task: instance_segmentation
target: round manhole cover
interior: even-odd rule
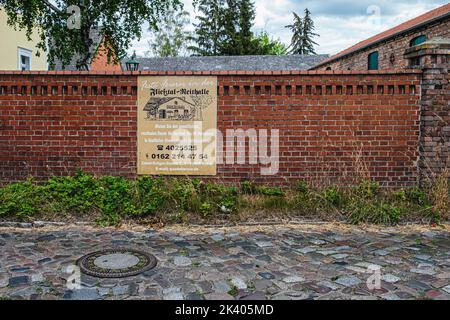
[[[131,249],[113,249],[109,250],[104,250],[91,253],[80,258],[77,263],[83,273],[92,276],[102,278],[119,278],[137,275],[155,267],[157,263],[156,258],[152,255],[144,252]]]

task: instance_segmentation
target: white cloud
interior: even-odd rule
[[[280,38],[285,44],[290,44],[290,31],[284,28],[287,24],[291,23],[293,11],[300,13],[307,7],[312,11],[317,33],[321,36],[315,40],[319,45],[317,49],[318,53],[334,54],[356,43],[442,5],[446,4],[447,0],[361,0],[357,1],[351,0],[255,0],[256,10],[255,31],[267,30],[274,38]],[[147,41],[151,38],[151,34],[146,33],[141,41],[135,41],[133,49],[142,55],[147,49]],[[192,5],[192,0],[183,0],[186,9],[194,20],[195,15]]]

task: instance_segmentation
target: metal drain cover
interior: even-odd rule
[[[78,259],[77,264],[83,273],[92,276],[102,278],[120,278],[138,275],[155,267],[157,263],[156,258],[152,255],[144,252],[131,249],[112,249],[108,250],[103,250],[91,253]]]

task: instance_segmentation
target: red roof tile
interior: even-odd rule
[[[393,28],[360,42],[353,46],[325,60],[315,67],[323,65],[329,62],[345,56],[356,51],[357,51],[377,42],[387,40],[392,37],[396,35],[405,31],[423,24],[434,20],[450,13],[450,3],[445,5],[428,12],[424,14],[399,25]]]

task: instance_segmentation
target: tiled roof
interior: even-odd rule
[[[145,71],[264,71],[275,70],[279,71],[298,70],[306,70],[326,59],[329,55],[287,55],[285,56],[215,56],[193,57],[154,58],[135,58],[140,64],[139,69]],[[128,59],[122,61],[124,70],[126,70],[125,63]]]
[[[369,46],[376,44],[376,43],[388,40],[393,37],[404,32],[417,28],[432,22],[438,19],[448,16],[450,17],[450,3],[445,5],[424,14],[399,25],[393,28],[372,37],[361,42],[319,63],[316,67],[320,66],[329,62],[333,61],[360,50],[364,49]]]

